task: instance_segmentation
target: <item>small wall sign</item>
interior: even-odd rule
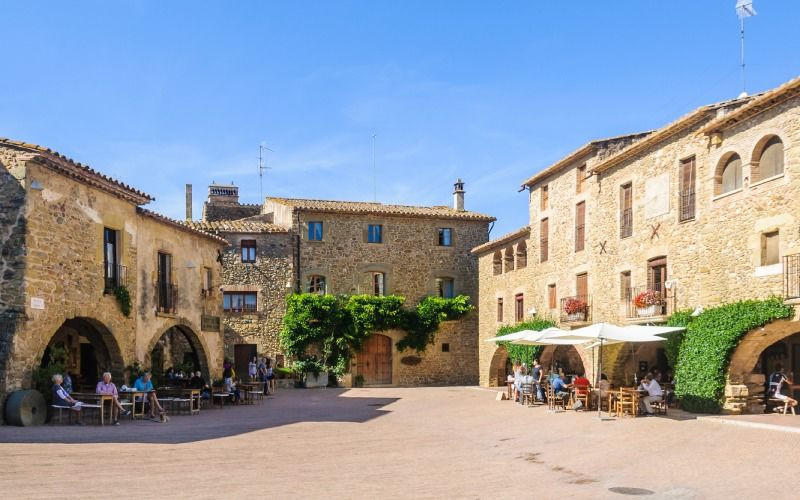
[[[31,297],[31,304],[30,306],[32,309],[43,310],[45,309],[45,301],[43,298],[35,297]]]

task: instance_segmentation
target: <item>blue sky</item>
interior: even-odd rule
[[[210,181],[239,184],[243,202],[258,202],[257,152],[259,144],[269,145],[264,195],[359,200],[372,200],[372,133],[376,134],[378,198],[382,202],[431,205],[452,203],[452,182],[459,176],[466,182],[466,208],[498,216],[493,238],[527,224],[526,194],[517,192],[521,181],[591,139],[656,128],[699,105],[735,97],[740,91],[738,25],[733,0],[573,2],[381,1],[203,2],[143,1],[4,2],[2,9],[0,95],[0,135],[45,145],[156,196],[151,208],[182,219],[184,183],[194,184],[196,218]],[[747,20],[748,91],[769,89],[800,74],[800,2],[793,0],[754,0],[758,16]]]

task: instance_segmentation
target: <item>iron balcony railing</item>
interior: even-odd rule
[[[111,293],[115,288],[122,287],[127,287],[127,267],[120,265],[108,264],[105,269],[104,288],[105,293]]]
[[[563,323],[578,322],[586,322],[591,321],[591,295],[578,295],[574,296],[560,298],[560,312],[561,310],[560,321]]]
[[[784,256],[783,270],[784,282],[784,295],[785,299],[800,299],[800,253]]]
[[[673,290],[665,287],[658,286],[653,288],[643,287],[635,287],[629,288],[625,296],[626,308],[626,317],[629,319],[644,319],[654,317],[662,317],[671,315],[674,311],[675,305],[675,295]]]
[[[158,302],[157,300],[158,308],[158,312],[170,314],[174,314],[176,311],[176,307],[178,295],[177,286],[173,284],[164,282],[157,282],[156,285]]]

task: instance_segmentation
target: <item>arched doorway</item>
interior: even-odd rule
[[[773,371],[779,362],[784,368],[787,374],[793,374],[795,382],[800,380],[800,322],[788,320],[779,320],[748,332],[741,340],[732,354],[728,370],[728,386],[726,390],[726,407],[736,406],[745,412],[754,413],[764,411],[763,399],[767,376]],[[800,392],[795,392],[795,397],[800,396]],[[730,386],[740,386],[736,390]],[[729,394],[735,394],[738,396],[727,396]]]
[[[149,351],[149,365],[156,383],[163,383],[163,376],[167,369],[171,367],[186,374],[200,370],[205,380],[209,379],[208,359],[202,343],[199,338],[191,328],[185,325],[175,325],[166,330],[161,336],[154,341]]]
[[[364,385],[387,385],[392,384],[392,341],[390,337],[379,334],[373,334],[365,341],[362,349],[357,355],[357,375],[362,376]]]
[[[505,385],[506,378],[510,371],[510,365],[511,361],[509,358],[507,349],[503,346],[498,346],[495,350],[490,363],[489,370],[489,379],[488,384],[492,387]]]
[[[550,345],[544,347],[539,358],[540,364],[548,370],[548,373],[552,371],[557,372],[561,369],[566,375],[584,374],[588,377],[592,377],[591,359],[588,364],[576,347],[571,345]]]
[[[64,322],[56,331],[41,355],[41,373],[59,371],[69,372],[72,378],[73,388],[77,390],[82,387],[93,391],[95,386],[103,372],[109,371],[117,381],[122,381],[124,363],[118,343],[111,332],[99,321],[89,318],[72,318]],[[48,385],[47,379],[33,382]],[[41,377],[47,378],[46,374]]]

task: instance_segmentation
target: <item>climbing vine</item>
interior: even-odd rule
[[[512,362],[525,363],[529,366],[532,366],[533,360],[539,357],[542,351],[544,346],[532,346],[513,344],[510,342],[498,342],[498,346],[504,347],[508,353],[508,357]],[[499,328],[495,336],[499,336],[524,330],[529,330],[540,331],[555,326],[555,322],[550,319],[541,317],[535,317],[528,321],[511,325],[506,325]]]
[[[281,344],[286,353],[301,360],[313,359],[310,350],[315,349],[321,357],[321,362],[339,376],[346,372],[352,355],[363,347],[363,343],[373,332],[394,329],[404,330],[407,334],[396,344],[400,352],[410,348],[420,352],[432,343],[441,322],[458,319],[473,309],[467,296],[458,296],[454,298],[425,297],[413,310],[403,307],[405,300],[402,296],[337,295],[295,294],[287,297],[287,309],[280,336]]]
[[[743,301],[711,308],[694,318],[686,312],[675,315],[669,322],[674,326],[687,326],[686,334],[667,343],[667,357],[672,356],[677,349],[675,368],[676,387],[675,392],[681,402],[682,408],[693,412],[716,413],[720,411],[728,366],[732,355],[739,342],[747,332],[777,319],[790,318],[793,314],[793,307],[784,304],[780,298],[771,298],[763,301],[753,300]]]
[[[113,292],[119,305],[121,311],[126,317],[130,316],[132,305],[131,299],[129,291],[126,286],[122,285],[114,288]]]

